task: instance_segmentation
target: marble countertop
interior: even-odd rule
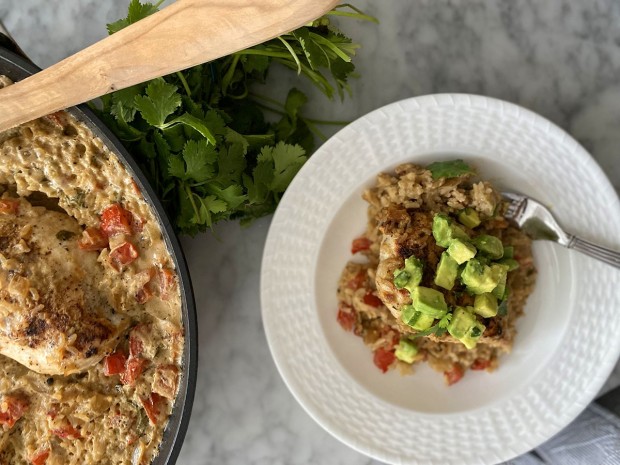
[[[352,83],[354,97],[341,104],[328,104],[318,96],[308,110],[324,118],[352,119],[385,104],[411,96],[440,92],[462,92],[482,94],[518,103],[549,118],[578,139],[595,158],[617,189],[620,185],[620,4],[612,0],[577,2],[570,0],[393,0],[387,1],[354,0],[355,5],[380,18],[381,25],[347,23],[344,29],[364,45],[356,60],[361,77]],[[278,375],[267,346],[260,318],[259,279],[262,251],[271,218],[263,218],[244,230],[234,223],[219,225],[212,234],[182,239],[195,288],[198,311],[200,356],[196,397],[189,429],[178,464],[370,464],[379,463],[355,452],[326,433],[298,405]],[[32,60],[44,68],[106,36],[105,24],[124,16],[128,0],[81,0],[69,2],[58,0],[3,0],[0,5],[0,18]],[[620,384],[620,370],[618,366],[605,388]]]

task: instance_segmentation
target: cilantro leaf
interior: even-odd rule
[[[160,126],[163,129],[174,126],[178,124],[182,124],[187,126],[197,131],[204,137],[212,144],[216,145],[216,140],[214,136],[210,130],[201,119],[195,117],[188,113],[184,113],[184,114]]]
[[[143,89],[143,85],[136,85],[114,92],[111,97],[110,113],[118,120],[129,123],[133,120],[137,109],[135,105],[135,97],[141,94]]]
[[[432,174],[433,179],[458,177],[459,176],[469,174],[474,174],[474,170],[461,159],[451,160],[452,161],[435,162],[430,164],[426,167]]]
[[[186,179],[186,172],[185,163],[182,156],[174,156],[169,158],[168,171],[169,175],[181,179]]]
[[[244,146],[240,143],[234,143],[224,148],[220,149],[218,161],[218,175],[216,179],[219,184],[225,185],[241,183],[242,175],[247,165]]]
[[[233,210],[239,207],[242,203],[246,201],[247,197],[243,192],[243,189],[241,185],[231,185],[223,189],[220,188],[214,185],[209,186],[209,191],[214,193],[218,198],[226,203],[229,209]]]
[[[299,145],[288,145],[283,142],[279,142],[272,150],[272,156],[275,164],[274,179],[271,185],[272,189],[277,192],[283,192],[290,183],[301,167],[307,159],[305,152]]]
[[[158,7],[150,3],[146,3],[142,4],[139,0],[131,0],[128,9],[128,16],[124,19],[119,20],[106,26],[109,34],[112,34],[158,11]]]
[[[165,82],[163,78],[159,78],[150,82],[146,89],[146,96],[142,95],[135,96],[135,108],[139,111],[146,122],[151,125],[162,128],[167,117],[171,115],[181,104],[181,97],[177,91],[177,87],[171,84]]]
[[[203,182],[214,176],[215,169],[213,165],[217,159],[218,154],[213,145],[208,144],[206,140],[195,141],[189,139],[183,151],[183,156],[186,166],[186,175],[188,179],[192,179],[197,182]]]

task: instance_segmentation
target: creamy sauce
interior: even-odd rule
[[[89,267],[96,267],[96,287],[116,313],[128,322],[118,342],[108,349],[101,344],[98,363],[78,373],[51,375],[34,371],[8,357],[0,355],[0,464],[148,464],[155,457],[178,390],[183,351],[183,331],[178,277],[154,214],[124,166],[87,127],[63,111],[23,125],[0,134],[0,181],[4,200],[27,197],[39,192],[58,201],[58,206],[76,222],[79,234],[67,240],[86,243],[82,230],[89,228],[100,231],[106,228],[101,215],[113,205],[118,205],[132,217],[131,230],[108,235],[105,246],[97,250],[80,250]],[[130,244],[138,256],[120,265],[116,258]],[[42,216],[41,227],[56,235],[55,227]],[[11,82],[0,76],[0,87]]]

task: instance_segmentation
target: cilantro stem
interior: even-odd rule
[[[275,99],[265,96],[261,94],[258,94],[252,91],[249,95],[250,97],[260,99],[278,106],[285,109],[285,105],[281,102]]]
[[[194,198],[193,199],[194,194],[192,191],[190,186],[184,183],[181,184],[184,188],[192,206],[195,213],[195,218],[200,218],[200,213],[195,203]]]
[[[333,10],[327,13],[327,15],[346,17],[351,17],[351,18],[363,20],[375,23],[379,23],[378,19],[368,15],[357,13],[339,11],[335,11]]]
[[[323,125],[327,125],[344,126],[350,124],[351,121],[337,120],[324,120],[309,118],[304,118],[303,117],[304,121],[309,122],[315,124]]]
[[[322,140],[325,141],[328,139],[326,135],[316,127],[316,125],[312,123],[308,120],[302,118],[303,122],[304,120],[306,124],[307,125],[309,130]]]
[[[233,56],[248,55],[257,55],[270,57],[277,58],[290,58],[290,53],[285,52],[281,52],[271,51],[259,49],[249,49],[237,52],[232,54]]]
[[[348,3],[344,3],[336,6],[333,10],[329,11],[326,15],[340,16],[349,17],[362,20],[369,21],[374,23],[379,24],[379,20],[375,17],[366,14],[361,10],[353,5]],[[343,8],[349,8],[356,13],[347,12],[338,10]]]
[[[241,55],[234,55],[231,63],[226,73],[222,79],[222,90],[224,95],[227,95],[227,90],[231,82],[238,63]]]
[[[283,111],[276,109],[270,107],[264,104],[259,102],[255,102],[259,107],[263,109],[282,116],[285,116],[287,113]]]
[[[284,45],[287,48],[294,60],[297,65],[297,75],[301,74],[302,70],[302,66],[300,61],[297,55],[289,43],[280,36],[278,36],[278,38]]]
[[[302,117],[299,117],[307,123],[322,125],[327,125],[344,126],[350,123],[352,121],[340,120],[323,120],[319,119]],[[282,116],[288,115],[287,113],[281,110],[275,109],[260,102],[255,102],[259,107],[266,110]],[[279,106],[284,107],[284,105],[274,99],[264,96],[253,93],[251,93],[250,96],[265,100]]]
[[[185,91],[190,98],[191,96],[191,91],[187,82],[184,76],[181,72],[177,72],[176,74],[183,86]]]
[[[322,36],[316,33],[310,32],[310,37],[312,37],[315,41],[320,43],[324,45],[324,46],[328,48],[345,62],[351,62],[351,57],[344,52],[330,41]]]

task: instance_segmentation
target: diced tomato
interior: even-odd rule
[[[132,243],[128,242],[124,242],[124,243],[117,247],[111,251],[108,258],[111,266],[117,271],[121,271],[123,267],[131,263],[137,259],[139,255],[138,251]]]
[[[160,412],[160,407],[163,400],[163,397],[156,393],[151,393],[150,397],[146,399],[140,399],[143,407],[150,421],[153,425],[157,425],[157,418]]]
[[[125,370],[127,358],[122,352],[117,351],[105,357],[104,362],[104,375],[109,376],[120,374],[124,372]]]
[[[339,308],[337,316],[337,320],[343,329],[347,331],[352,331],[355,326],[356,320],[355,312],[347,307],[347,309]]]
[[[377,308],[383,305],[381,299],[370,291],[369,291],[364,295],[363,300],[363,302],[367,305]]]
[[[108,238],[101,229],[93,227],[87,227],[82,233],[82,237],[78,241],[78,245],[80,249],[90,251],[96,251],[104,249],[108,246]]]
[[[15,214],[18,212],[19,206],[19,202],[18,200],[10,199],[0,199],[0,214]]]
[[[454,384],[461,380],[464,375],[464,371],[460,364],[454,362],[452,369],[444,372],[444,379],[447,385],[449,386]]]
[[[130,357],[127,361],[126,368],[124,372],[120,374],[120,379],[123,384],[128,385],[133,385],[136,381],[141,375],[147,362],[147,361],[141,358],[134,358]]]
[[[349,288],[355,290],[360,288],[363,287],[366,282],[368,276],[367,273],[363,272],[359,272],[359,273],[355,275],[352,279],[348,281],[347,286]]]
[[[5,395],[0,403],[0,425],[5,424],[11,429],[17,421],[23,416],[29,405],[29,403],[27,399],[23,397],[11,395]]]
[[[488,359],[476,359],[470,367],[473,370],[483,370],[487,369],[490,365],[492,360]]]
[[[167,268],[162,268],[159,272],[159,292],[160,296],[163,300],[167,300],[170,296],[172,292],[176,285],[176,277],[175,273],[171,270]]]
[[[394,350],[388,350],[380,347],[374,351],[374,355],[373,360],[375,365],[384,373],[388,370],[389,366],[395,361],[395,355]]]
[[[48,456],[49,458],[50,451],[49,449],[45,449],[37,453],[32,457],[30,459],[31,464],[34,465],[43,465],[46,463]]]
[[[60,428],[51,430],[51,433],[61,438],[66,439],[81,439],[82,437],[79,430],[78,430],[69,423],[67,421],[67,424]]]
[[[101,229],[108,237],[120,234],[130,235],[132,232],[133,216],[131,212],[125,209],[119,204],[116,203],[109,206],[101,212]]]
[[[358,252],[367,250],[370,248],[371,242],[368,238],[362,237],[361,237],[354,239],[352,242],[351,249],[351,253],[354,254],[358,253]]]

